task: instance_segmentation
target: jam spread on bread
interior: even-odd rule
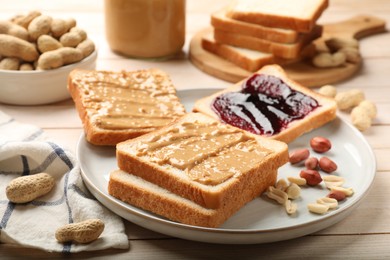
[[[162,165],[169,165],[169,167],[183,171],[193,180],[206,185],[215,185],[223,182],[230,178],[248,170],[255,166],[261,158],[268,156],[272,151],[258,144],[255,138],[248,135],[243,131],[228,126],[217,122],[209,123],[196,122],[186,122],[163,132],[162,134],[139,142],[136,147],[136,156],[147,156],[149,161]]]
[[[255,74],[243,83],[241,91],[233,92],[226,92],[215,98],[212,104],[212,108],[220,118],[224,122],[247,131],[257,134],[271,136],[279,133],[295,120],[303,119],[307,115],[319,107],[319,103],[313,98],[291,88],[281,79],[271,75],[259,74]]]

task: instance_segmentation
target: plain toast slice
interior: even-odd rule
[[[303,49],[309,44],[317,38],[321,37],[322,33],[322,26],[317,25],[310,33],[300,35],[298,41],[294,43],[279,43],[247,35],[236,33],[231,32],[219,29],[214,29],[214,38],[217,43],[225,44],[243,48],[272,54],[276,57],[287,59],[295,59],[299,57]]]
[[[236,0],[231,6],[228,14],[231,18],[247,22],[275,28],[283,28],[306,33],[311,31],[314,27],[318,19],[329,4],[329,0]]]
[[[208,209],[201,206],[192,201],[177,195],[169,191],[143,179],[135,175],[119,170],[114,170],[110,175],[108,190],[109,194],[116,198],[129,204],[162,216],[170,220],[190,225],[215,228],[220,226],[230,217],[239,210],[244,202],[238,202],[228,203],[217,209]],[[276,175],[276,173],[270,173],[270,175]]]
[[[285,59],[277,57],[272,54],[233,46],[225,44],[217,43],[214,39],[211,28],[202,38],[201,43],[203,49],[215,54],[220,57],[227,60],[244,69],[248,71],[252,72],[256,71],[260,69],[265,65],[274,64],[284,65],[293,63],[298,62],[308,57],[312,56],[316,53],[316,49],[314,44],[310,44],[303,49],[298,57],[293,59]]]

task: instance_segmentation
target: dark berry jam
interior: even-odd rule
[[[217,97],[212,104],[212,108],[224,122],[247,131],[257,134],[271,136],[279,133],[289,125],[292,121],[304,118],[308,114],[320,106],[315,99],[300,92],[292,89],[282,80],[274,76],[261,74],[256,74],[243,83],[241,91],[235,92],[227,92]]]

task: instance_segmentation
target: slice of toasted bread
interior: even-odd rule
[[[274,184],[276,179],[276,170],[288,161],[287,144],[253,134],[220,122],[206,115],[198,113],[189,113],[170,125],[163,128],[128,141],[122,142],[117,145],[117,162],[120,169],[135,175],[194,202],[202,207],[215,209],[231,203],[243,205],[262,193],[267,187]]]
[[[293,90],[305,95],[318,103],[319,106],[302,118],[289,122],[287,126],[283,128],[279,132],[267,133],[263,135],[269,138],[289,143],[303,134],[321,126],[332,120],[336,117],[336,104],[334,100],[319,94],[310,89],[303,86],[289,78],[281,67],[277,65],[266,65],[253,75],[260,74],[273,76],[286,84]],[[241,93],[243,84],[245,84],[251,77],[248,78],[230,87],[209,96],[196,101],[194,106],[193,111],[203,113],[219,120],[223,121],[220,116],[213,107],[213,104],[216,99],[222,95],[228,93]],[[253,109],[248,117],[253,116],[254,119],[259,126],[259,130],[265,129],[270,119],[265,115],[269,112],[271,116],[280,117],[277,112],[272,112],[272,108],[267,107],[267,111],[263,111],[259,108]],[[299,109],[299,103],[296,103],[294,108]]]
[[[285,59],[277,57],[270,53],[261,52],[233,46],[225,44],[216,43],[214,39],[211,28],[202,38],[201,45],[202,43],[202,48],[223,58],[248,71],[253,72],[258,70],[265,65],[274,64],[284,65],[294,63],[299,61],[307,57],[310,57],[314,55],[316,51],[315,44],[310,44],[303,49],[298,57],[293,59]]]
[[[238,0],[233,4],[231,6],[229,12],[229,16],[235,19],[251,23],[258,24],[269,27],[288,29],[306,33],[312,30],[316,22],[323,12],[329,5],[329,0]]]
[[[228,203],[217,209],[207,209],[197,204],[192,201],[179,196],[169,191],[139,177],[121,170],[114,170],[110,175],[108,190],[109,194],[116,198],[139,208],[146,210],[164,217],[170,220],[190,225],[215,228],[221,225],[238,210],[240,209],[243,202],[238,203],[234,201],[232,203]],[[271,174],[276,176],[276,173]]]
[[[285,59],[295,59],[299,58],[301,53],[304,48],[314,40],[318,38],[322,35],[322,26],[317,26],[309,33],[300,35],[299,39],[294,43],[279,43],[266,40],[247,35],[237,33],[233,33],[225,30],[217,29],[214,30],[214,38],[217,43],[225,44],[248,49],[273,54],[273,56]]]
[[[227,15],[229,9],[225,8],[213,13],[211,16],[211,24],[214,28],[227,31],[233,33],[241,34],[263,39],[274,42],[285,43],[293,43],[298,41],[300,33],[296,31],[277,28],[267,27],[256,24],[244,22],[237,20],[233,19]]]
[[[91,143],[97,145],[115,145],[119,142],[153,131],[166,125],[180,117],[186,113],[184,107],[180,102],[176,94],[176,91],[168,75],[162,71],[157,69],[144,70],[125,72],[75,70],[70,73],[68,80],[68,89],[75,103],[76,108],[82,121],[86,135],[86,139]]]

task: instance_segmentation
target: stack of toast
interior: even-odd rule
[[[278,168],[288,162],[288,151],[285,143],[261,137],[220,122],[208,116],[198,113],[188,113],[173,124],[142,136],[118,144],[116,157],[119,169],[113,171],[110,175],[108,190],[109,194],[123,201],[135,206],[152,212],[172,220],[191,225],[207,227],[218,227],[247,203],[257,197],[276,181]]]
[[[315,46],[311,43],[322,35],[322,26],[317,24],[317,20],[328,6],[328,0],[238,0],[225,9],[212,13],[211,20],[212,29],[202,37],[202,48],[232,62],[238,66],[252,72],[259,70],[263,66],[269,64],[277,64],[282,65],[296,62],[315,53]]]

